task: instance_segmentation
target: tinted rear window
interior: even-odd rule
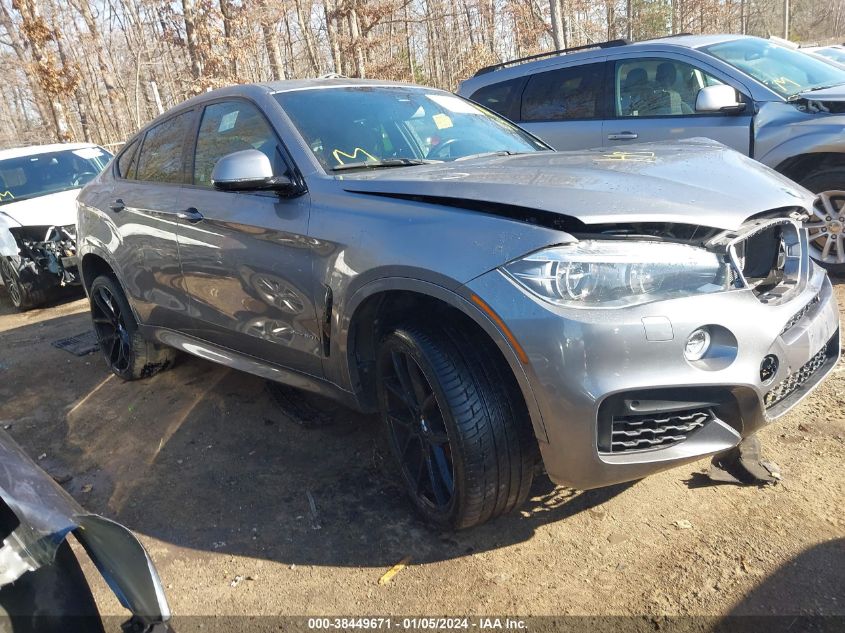
[[[597,63],[559,69],[533,75],[530,79],[522,96],[521,121],[548,121],[601,118],[605,63]]]
[[[506,117],[511,117],[513,108],[514,100],[519,98],[519,93],[524,82],[524,78],[518,78],[489,85],[481,88],[472,94],[470,99]]]
[[[186,133],[191,122],[193,113],[189,111],[178,115],[162,123],[151,129],[146,133],[139,157],[137,175],[138,180],[172,183],[179,183],[183,181],[183,152]]]

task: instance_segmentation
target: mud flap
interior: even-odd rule
[[[708,476],[713,482],[763,486],[775,484],[781,480],[780,468],[775,464],[762,459],[761,450],[761,444],[756,435],[745,439],[735,447],[714,456],[711,461]]]

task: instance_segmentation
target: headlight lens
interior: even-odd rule
[[[580,308],[620,308],[664,299],[723,291],[730,287],[730,265],[717,255],[700,248],[681,244],[654,242],[627,242],[615,240],[592,240],[548,249],[530,254],[505,266],[504,270],[522,286],[543,299],[559,305]]]

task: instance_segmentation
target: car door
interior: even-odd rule
[[[607,102],[604,93],[606,84],[605,77],[605,65],[602,61],[559,68],[531,75],[522,93],[518,119],[519,125],[537,136],[558,150],[584,149],[602,146],[602,120],[605,116],[604,106]]]
[[[130,144],[118,158],[113,186],[105,212],[114,225],[118,239],[115,244],[107,244],[116,259],[122,284],[142,323],[159,327],[183,328],[192,322],[188,312],[188,299],[180,266],[177,231],[185,171],[185,145],[194,126],[194,110],[185,110],[152,127]]]
[[[197,337],[220,346],[286,367],[314,375],[322,374],[320,336],[313,299],[311,244],[307,237],[310,203],[308,194],[286,198],[272,192],[223,192],[212,187],[211,176],[216,161],[228,154],[246,149],[258,149],[269,157],[277,174],[292,173],[292,167],[277,135],[259,108],[249,100],[229,99],[207,104],[203,110],[196,134],[189,186],[182,203],[185,213],[194,216],[180,226],[179,241],[182,265],[194,317],[193,333]]]
[[[662,54],[637,57],[610,57],[608,63],[611,67],[610,114],[603,127],[604,144],[608,147],[623,146],[630,143],[675,140],[697,137],[705,137],[719,142],[748,155],[750,147],[753,102],[738,87],[716,70],[706,69],[689,58],[678,55]],[[709,113],[695,112],[696,98],[700,88],[725,83],[732,85],[747,105],[744,111],[737,113]]]

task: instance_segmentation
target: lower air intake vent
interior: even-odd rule
[[[827,347],[823,348],[799,369],[788,376],[769,391],[764,398],[764,404],[767,409],[772,407],[783,400],[803,386],[824,365],[828,359],[828,354]]]
[[[714,419],[713,411],[709,409],[697,409],[645,415],[612,416],[611,453],[619,453],[668,447],[684,440],[692,433]]]

